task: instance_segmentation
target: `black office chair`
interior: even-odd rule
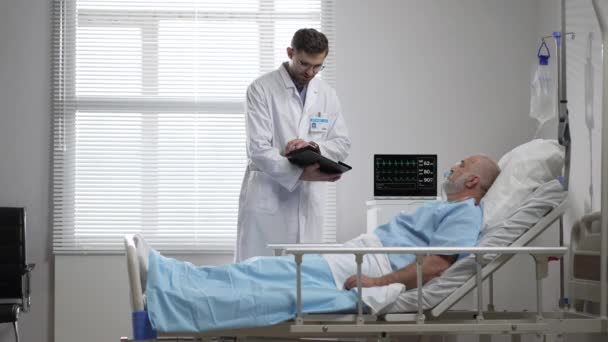
[[[18,324],[17,324],[20,312],[28,312],[30,307],[30,274],[34,267],[34,264],[27,264],[26,259],[25,238],[26,240],[25,227],[25,208],[16,208],[0,207],[0,323],[12,323],[14,328],[16,341],[19,342]]]

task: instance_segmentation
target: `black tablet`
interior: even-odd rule
[[[286,156],[290,162],[302,167],[305,167],[318,162],[320,165],[320,171],[325,173],[334,174],[347,172],[353,168],[345,163],[333,161],[321,155],[311,146],[307,146],[293,151]]]

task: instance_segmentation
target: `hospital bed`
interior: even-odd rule
[[[151,333],[145,310],[135,243],[130,236],[125,241],[127,255],[134,335],[136,341],[160,339],[190,338],[204,340],[226,336],[238,339],[250,337],[276,338],[281,340],[304,338],[324,339],[357,337],[385,341],[404,335],[451,335],[466,334],[479,335],[483,341],[488,341],[490,335],[510,335],[513,341],[521,341],[521,335],[535,334],[547,341],[558,339],[565,334],[593,333],[608,334],[608,182],[602,182],[602,212],[600,222],[600,234],[576,240],[570,251],[575,256],[585,254],[589,239],[600,239],[599,249],[600,281],[581,278],[579,271],[584,263],[577,264],[574,259],[570,265],[569,284],[573,286],[573,298],[600,302],[599,316],[565,308],[552,312],[542,312],[542,281],[547,275],[548,257],[561,257],[568,252],[561,239],[562,217],[567,207],[567,201],[563,199],[540,217],[527,229],[506,247],[438,248],[371,248],[353,249],[337,245],[285,245],[275,246],[277,253],[294,255],[298,266],[297,289],[297,314],[295,319],[272,326],[198,333],[168,332],[158,332],[157,336]],[[449,275],[452,269],[458,269],[458,263],[468,263],[470,273],[462,272],[450,293],[435,304],[424,297],[437,284],[431,281],[424,286],[419,282],[417,288],[404,294],[402,300],[415,296],[415,309],[402,312],[389,311],[375,314],[365,314],[360,295],[356,312],[342,315],[303,315],[301,310],[303,299],[301,290],[300,269],[302,256],[309,253],[354,254],[357,265],[357,288],[361,294],[361,261],[364,255],[372,253],[411,253],[416,255],[418,279],[421,279],[421,261],[423,256],[436,253],[471,253],[471,257],[455,264],[437,280]],[[536,312],[497,312],[493,304],[493,275],[515,254],[530,254],[536,266]],[[564,79],[559,88],[560,98],[559,141],[566,148],[565,185],[567,189],[570,154],[570,139],[567,114]],[[558,221],[560,222],[560,247],[527,247],[531,241]],[[604,68],[603,117],[608,117],[608,39],[605,33],[606,24],[599,14],[597,0],[593,2],[599,20],[604,42]],[[468,311],[448,311],[470,291],[477,291],[477,309]],[[608,119],[603,122],[602,174],[608,173]],[[488,308],[484,311],[483,280],[488,278],[489,292]],[[593,296],[583,298],[579,287],[593,285]],[[560,75],[565,74],[565,39],[562,44]],[[565,30],[565,15],[562,15],[562,37]],[[562,14],[566,3],[562,0]],[[128,337],[120,341],[132,341]]]
[[[158,338],[190,337],[203,340],[215,337],[231,337],[236,338],[257,337],[285,339],[302,338],[333,338],[364,337],[386,341],[403,335],[448,334],[472,334],[481,335],[510,334],[516,342],[522,334],[539,333],[549,338],[564,334],[597,331],[602,331],[602,321],[588,315],[564,311],[549,313],[542,311],[542,281],[547,275],[549,257],[561,257],[569,250],[565,247],[526,247],[530,242],[560,219],[567,207],[566,195],[552,198],[552,202],[545,205],[545,212],[538,215],[538,220],[525,229],[508,247],[481,247],[459,248],[452,247],[398,248],[364,248],[352,249],[339,244],[325,245],[273,245],[277,254],[294,254],[298,271],[297,284],[297,314],[294,320],[263,328],[236,329],[203,333],[159,332]],[[358,300],[357,311],[351,314],[301,314],[302,302],[306,300],[301,293],[300,267],[303,255],[311,253],[332,254],[346,253],[355,255],[358,266]],[[372,253],[409,253],[417,255],[418,287],[409,294],[415,293],[417,305],[411,312],[389,312],[377,314],[365,314],[360,289],[361,263],[364,255]],[[515,254],[528,254],[536,264],[537,299],[536,312],[497,312],[493,310],[492,275]],[[471,252],[471,256],[460,261],[453,266],[462,271],[444,274],[438,279],[447,278],[448,282],[461,282],[457,287],[448,290],[452,293],[430,308],[424,292],[432,291],[433,283],[421,285],[422,257],[431,254],[458,254]],[[136,246],[132,237],[128,236],[125,241],[126,246],[133,312],[145,313],[143,296],[140,283]],[[477,310],[452,312],[448,310],[470,292],[476,290],[477,295]],[[490,297],[488,310],[484,310],[483,279],[490,279]],[[537,203],[540,199],[532,194],[526,203]],[[510,217],[517,221],[522,219],[517,216],[524,209],[519,209]],[[543,187],[556,187],[557,180]]]

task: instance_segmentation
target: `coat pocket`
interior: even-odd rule
[[[246,208],[252,211],[273,214],[277,212],[278,208],[278,193],[280,185],[266,174],[259,171],[250,171],[247,193],[245,201],[246,203]]]

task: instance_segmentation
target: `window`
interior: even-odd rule
[[[294,32],[300,27],[314,27],[324,32],[333,43],[333,2],[326,0],[171,0],[54,0],[53,63],[53,203],[54,251],[58,253],[121,252],[123,234],[142,232],[154,246],[165,252],[231,252],[235,244],[239,192],[246,163],[244,105],[246,86],[258,76],[276,68],[287,58],[285,50]],[[335,241],[335,188],[332,183],[329,193],[324,241]],[[332,84],[334,68],[333,48],[329,50],[326,69],[320,76]]]

